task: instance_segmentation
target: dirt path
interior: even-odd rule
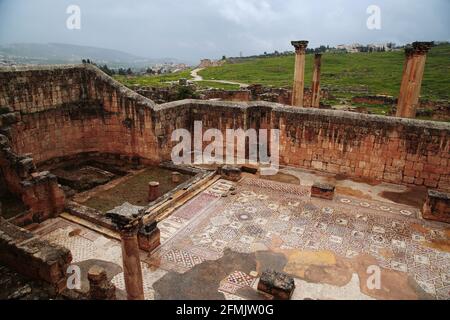
[[[193,79],[190,80],[195,82],[198,81],[205,81],[219,83],[225,84],[238,85],[242,88],[246,88],[250,85],[248,84],[224,80],[204,80],[203,77],[197,73],[205,69],[203,68],[199,68],[192,70],[190,75]]]

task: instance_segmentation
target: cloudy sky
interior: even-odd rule
[[[361,43],[384,42],[408,43],[417,40],[450,40],[450,0],[255,0],[45,0],[0,0],[0,44],[31,42],[45,43],[54,42],[94,46],[121,50],[141,56],[153,58],[170,57],[193,61],[204,57],[218,58],[224,55],[237,57],[241,51],[245,55],[265,52],[291,50],[290,41],[296,39],[308,39],[312,48],[321,44],[332,45],[357,42]],[[67,7],[73,4],[81,8],[81,30],[68,30],[65,22],[69,16],[66,12]],[[381,10],[381,30],[368,30],[366,23],[369,15],[366,11],[370,5],[377,5]]]

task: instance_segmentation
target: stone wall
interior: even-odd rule
[[[11,148],[8,138],[4,135],[0,135],[0,171],[4,185],[11,193],[21,198],[27,209],[27,213],[14,218],[14,223],[18,225],[23,225],[40,222],[57,215],[63,211],[65,203],[65,196],[57,181],[56,177],[48,172],[38,172],[30,155],[17,155]]]
[[[188,86],[200,100],[218,100],[239,102],[260,101],[274,102],[287,105],[291,105],[292,97],[292,90],[283,88],[278,88],[266,87],[258,84],[252,85],[245,89],[234,90],[212,89],[199,89],[194,83]],[[172,102],[178,100],[180,85],[174,85],[167,87],[161,87],[135,86],[131,88],[143,96],[159,103],[163,103]],[[310,106],[312,93],[309,88],[305,88],[304,93],[304,106]],[[321,99],[335,99],[329,91],[322,88],[321,93]]]
[[[227,128],[281,129],[280,164],[345,175],[349,177],[372,179],[401,184],[424,186],[446,190],[450,190],[450,127],[448,123],[433,122],[354,113],[342,111],[290,107],[267,102],[235,103],[227,102],[190,100],[191,110],[191,119],[190,130],[193,131],[193,121],[202,121],[204,131],[210,128],[218,128],[224,133]],[[173,144],[161,145],[166,158]],[[163,105],[166,110],[170,108],[176,109],[178,104],[169,104]],[[167,133],[176,126],[172,126]]]
[[[49,284],[54,288],[55,292],[61,292],[66,286],[66,271],[73,258],[69,250],[63,247],[49,243],[35,238],[33,234],[6,221],[0,217],[0,264],[7,266],[16,271],[32,279],[43,281]]]
[[[0,106],[4,105],[21,112],[21,121],[12,127],[10,136],[13,149],[19,154],[32,153],[36,164],[49,159],[83,152],[96,151],[108,153],[133,154],[141,154],[157,163],[159,159],[152,117],[153,102],[120,85],[91,65],[83,66],[16,68],[6,68],[0,71]]]
[[[192,130],[194,120],[202,120],[205,128],[221,128],[280,128],[282,143],[280,152],[282,164],[347,175],[353,177],[372,178],[395,183],[419,185],[450,190],[449,136],[450,124],[351,113],[339,111],[292,107],[268,102],[258,101],[247,103],[187,100],[158,105],[119,84],[91,65],[81,65],[62,68],[50,67],[37,68],[33,71],[23,70],[0,71],[1,86],[0,95],[2,103],[21,111],[21,121],[10,128],[14,151],[20,154],[32,152],[37,163],[51,158],[92,151],[133,155],[156,162],[170,160],[171,147],[175,144],[170,142],[172,131],[178,127]],[[8,83],[20,83],[21,88],[28,88],[23,92],[39,92],[44,110],[32,111],[34,98],[20,98],[20,92],[4,82],[6,77]],[[78,93],[78,101],[70,85],[66,84],[71,79]],[[59,87],[59,94],[49,89],[47,83]],[[53,78],[51,70],[64,76]],[[48,89],[40,90],[41,84]]]

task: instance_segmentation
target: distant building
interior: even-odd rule
[[[218,66],[222,65],[223,62],[215,60],[216,61],[213,61],[209,59],[202,59],[198,68],[204,68]]]

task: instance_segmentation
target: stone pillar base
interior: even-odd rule
[[[334,185],[319,183],[315,183],[311,188],[311,197],[321,198],[323,199],[332,200],[334,197],[335,190],[335,186]]]
[[[441,192],[434,190],[428,190],[427,198],[423,208],[422,215],[424,219],[432,220],[441,222],[450,223],[450,194]]]
[[[271,295],[278,300],[289,300],[294,292],[295,287],[295,283],[293,278],[283,273],[277,272],[272,270],[268,270],[262,274],[258,284],[258,290]]]
[[[141,228],[138,234],[138,238],[139,248],[147,252],[151,252],[160,246],[160,231],[156,224],[157,223],[152,224],[152,225]]]
[[[89,269],[88,274],[88,278],[90,286],[88,298],[94,300],[116,300],[116,287],[112,283],[108,281],[106,271],[102,268],[95,265]]]
[[[224,165],[220,170],[220,173],[223,179],[229,180],[235,182],[239,181],[240,180],[242,176],[242,172],[240,168],[228,165]]]

